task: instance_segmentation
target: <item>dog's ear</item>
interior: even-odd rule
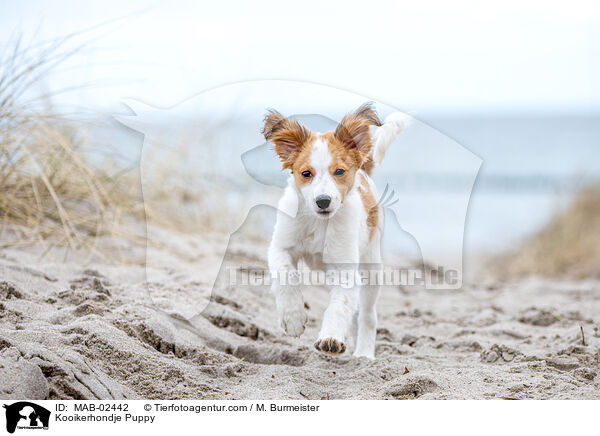
[[[353,113],[345,115],[337,127],[334,136],[348,148],[352,150],[356,150],[359,154],[362,161],[368,158],[372,145],[372,140],[370,132],[370,126],[381,126],[382,124],[380,120],[370,103],[366,103],[360,107]]]
[[[280,158],[283,164],[283,168],[291,168],[295,158],[305,144],[310,138],[312,133],[309,129],[298,122],[293,120],[289,120],[276,111],[272,110],[266,117],[264,127],[262,132],[266,139],[274,144],[274,149]]]
[[[372,108],[373,102],[368,102],[359,107],[353,114],[355,116],[364,120],[370,125],[381,127],[382,123],[373,107]]]

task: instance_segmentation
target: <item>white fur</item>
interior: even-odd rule
[[[314,179],[299,191],[291,175],[279,204],[276,224],[268,253],[268,262],[272,277],[281,272],[298,274],[300,260],[310,268],[328,271],[349,269],[355,273],[363,265],[369,269],[381,269],[380,241],[383,227],[383,211],[379,214],[380,222],[371,241],[367,224],[367,216],[358,189],[362,177],[366,177],[375,198],[379,198],[374,183],[364,171],[360,170],[356,174],[355,185],[347,194],[343,202],[338,188],[329,171],[331,159],[327,145],[320,134],[313,146],[309,162],[315,171]],[[354,348],[354,356],[374,359],[377,319],[376,308],[379,286],[371,285],[361,287],[356,285],[348,289],[340,285],[330,287],[330,302],[326,310],[318,339],[335,339],[349,348]],[[280,325],[287,335],[299,336],[303,333],[307,319],[300,286],[281,283],[275,278],[271,287],[276,299]],[[397,115],[386,118],[386,123],[376,132],[374,150],[380,163],[389,145],[406,124],[404,114]],[[331,207],[332,213],[325,219],[319,217],[315,200],[321,193],[332,197]]]
[[[342,202],[342,196],[340,191],[329,170],[329,166],[332,160],[326,141],[319,135],[313,144],[310,157],[309,162],[314,171],[313,180],[302,189],[302,195],[308,208],[312,208],[319,218],[318,211],[320,210],[315,202],[317,197],[321,195],[327,195],[331,198],[331,202],[328,208],[330,212],[328,218],[334,215]]]

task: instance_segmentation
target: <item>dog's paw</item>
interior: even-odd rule
[[[318,351],[323,352],[329,354],[338,355],[342,354],[346,351],[347,347],[344,343],[333,338],[327,338],[325,339],[320,339],[315,342],[314,346]]]
[[[301,336],[305,329],[305,326],[308,320],[308,317],[303,306],[301,309],[285,310],[281,312],[279,317],[280,325],[286,335],[297,337]]]

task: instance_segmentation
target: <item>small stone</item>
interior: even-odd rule
[[[532,325],[537,326],[541,326],[545,327],[559,321],[559,317],[558,315],[546,310],[542,310],[535,308],[530,308],[522,313],[518,320],[523,323]]]
[[[503,352],[502,355],[503,360],[507,362],[509,362],[513,360],[515,356],[512,354],[507,352]]]
[[[404,335],[401,341],[402,344],[411,346],[411,347],[415,345],[418,340],[418,337],[408,334],[406,335]]]
[[[496,352],[492,350],[482,352],[481,358],[483,362],[490,363],[496,362],[499,358],[500,357],[497,352]]]

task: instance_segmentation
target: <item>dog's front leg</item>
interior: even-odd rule
[[[340,282],[331,287],[329,304],[325,312],[322,325],[318,339],[314,344],[316,349],[323,352],[335,354],[341,354],[345,352],[348,346],[348,342],[352,334],[354,318],[358,308],[359,288],[356,284],[356,272],[355,268],[346,269],[329,266],[328,273],[333,273],[340,278]]]
[[[272,247],[269,250],[268,262],[272,280],[271,285],[271,290],[275,296],[278,315],[279,325],[287,335],[298,337],[304,332],[307,316],[301,291],[299,274],[296,268],[296,263],[291,256],[286,250]]]

